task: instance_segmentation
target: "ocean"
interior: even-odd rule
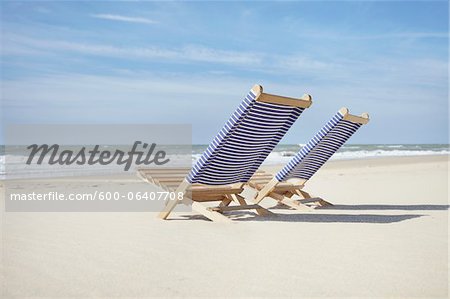
[[[24,164],[28,157],[26,153],[18,151],[9,151],[5,153],[5,147],[1,145],[0,164],[0,179],[30,178],[35,177],[55,177],[64,176],[87,175],[116,174],[123,173],[123,167],[115,164],[105,166],[98,165],[84,166],[86,165],[77,166],[71,165],[70,167],[66,166],[42,164],[37,167],[23,167]],[[368,159],[372,159],[382,157],[387,157],[437,155],[450,155],[450,149],[448,144],[347,144],[342,147],[332,156],[331,160]],[[263,164],[268,165],[285,164],[300,150],[303,144],[283,144],[277,146],[271,154],[266,159]],[[178,157],[173,158],[172,161],[179,161],[185,166],[189,163],[189,159],[193,164],[202,154],[208,145],[193,145],[191,158],[187,155],[185,148],[179,151]],[[171,152],[177,154],[177,150]],[[131,167],[130,172],[135,171]]]

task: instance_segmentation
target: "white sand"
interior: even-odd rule
[[[191,219],[175,215],[178,220],[162,221],[155,219],[154,213],[2,213],[3,255],[3,298],[28,297],[209,297],[392,297],[409,298],[413,297],[448,298],[448,156],[430,157],[391,158],[351,161],[339,161],[330,163],[309,182],[307,190],[336,204],[333,208],[304,213],[285,210],[272,210],[282,215],[276,217],[248,219],[230,224],[212,223],[201,218]],[[263,205],[271,206],[273,202],[267,199]],[[123,188],[136,182],[127,181]]]

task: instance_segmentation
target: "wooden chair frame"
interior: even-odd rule
[[[235,184],[214,186],[199,184],[191,184],[184,179],[189,169],[177,168],[162,168],[160,169],[139,169],[138,174],[142,179],[163,189],[169,192],[183,193],[183,198],[182,203],[192,205],[192,209],[198,213],[213,221],[220,222],[228,222],[231,220],[222,214],[223,212],[241,210],[255,210],[258,215],[264,216],[273,215],[271,212],[256,204],[248,204],[240,194],[243,190],[244,184],[240,183]],[[170,213],[180,201],[176,200],[168,200],[163,210],[159,213],[158,217],[166,220]],[[208,202],[214,202],[219,201],[219,205],[215,207],[207,207],[201,203]],[[236,206],[229,205],[233,202],[236,203]]]
[[[239,183],[227,185],[220,185],[190,184],[186,179],[186,175],[190,169],[182,168],[171,169],[169,168],[159,169],[138,169],[138,175],[144,180],[168,191],[175,192],[182,192],[184,195],[182,202],[186,204],[191,204],[193,210],[211,220],[221,222],[228,222],[232,220],[224,215],[223,212],[241,210],[255,210],[257,214],[263,216],[272,215],[274,214],[257,204],[248,204],[240,194],[244,189],[245,183]],[[306,108],[310,107],[312,103],[312,99],[310,95],[306,94],[299,98],[293,98],[263,93],[263,88],[259,85],[254,85],[252,90],[256,97],[256,101],[281,105]],[[169,200],[166,204],[165,208],[159,213],[158,217],[162,219],[167,219],[169,215],[175,207],[181,201],[177,200]],[[202,202],[215,202],[219,202],[219,205],[214,207],[206,207]],[[234,203],[237,205],[230,205]]]
[[[308,180],[304,179],[290,179],[285,182],[280,182],[274,176],[263,171],[257,171],[249,181],[248,185],[258,191],[254,200],[255,204],[259,204],[264,198],[269,197],[276,200],[281,204],[294,209],[302,211],[309,211],[319,207],[331,206],[333,204],[321,198],[313,196],[304,190],[303,189]],[[359,116],[353,115],[350,114],[348,109],[344,107],[339,110],[343,116],[343,119],[354,123],[365,124],[369,123],[369,117],[368,113],[363,113]],[[300,196],[299,200],[291,199],[295,195]]]

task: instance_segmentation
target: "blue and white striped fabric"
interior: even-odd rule
[[[200,158],[196,163],[187,177],[187,181],[191,183],[200,183],[210,185],[220,185],[247,182],[254,173],[300,115],[305,108],[287,106],[256,101],[256,96],[251,90],[240,105],[214,139]]]
[[[284,168],[277,173],[275,177],[280,181],[286,180],[290,178],[310,179],[314,174],[339,148],[357,131],[361,124],[348,121],[343,119],[344,116],[338,111],[333,117],[297,154],[286,164]]]

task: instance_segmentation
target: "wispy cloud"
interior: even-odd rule
[[[159,63],[182,64],[190,63],[196,65],[203,63],[212,65],[222,65],[240,67],[255,73],[282,76],[287,73],[291,76],[298,76],[305,77],[309,80],[316,78],[324,78],[338,80],[338,82],[359,82],[359,84],[367,84],[374,81],[384,84],[391,80],[397,83],[441,86],[447,72],[447,61],[440,59],[418,59],[406,58],[402,59],[377,57],[373,57],[372,63],[368,64],[366,60],[336,58],[332,60],[328,59],[315,58],[311,53],[294,53],[281,55],[267,52],[237,51],[207,47],[202,45],[182,45],[170,48],[151,45],[139,47],[92,43],[39,39],[13,34],[4,34],[3,39],[3,45],[2,54],[14,56],[34,56],[69,55],[73,58],[77,54],[98,57],[111,57],[119,60],[155,61]]]
[[[92,14],[94,15],[90,15],[95,18],[109,20],[116,21],[133,23],[150,24],[156,24],[160,22],[148,18],[140,17],[133,17],[120,15],[110,14]]]
[[[42,50],[58,52],[63,51],[83,54],[104,56],[121,58],[126,59],[164,59],[168,62],[207,62],[223,64],[241,65],[258,64],[263,60],[261,54],[252,52],[241,52],[211,48],[199,45],[189,45],[173,48],[165,48],[157,46],[133,47],[125,47],[113,45],[50,40],[43,40],[16,35],[11,34],[4,37],[3,41],[6,45],[3,54],[7,54],[11,55],[18,54],[24,54],[26,49],[30,54],[32,50]]]
[[[393,32],[395,33],[376,34],[370,35],[348,36],[348,38],[361,39],[381,39],[402,38],[449,38],[449,33],[441,32]]]
[[[352,40],[368,40],[391,39],[424,39],[429,38],[448,39],[450,35],[445,32],[390,32],[379,34],[371,34],[357,35],[350,33],[341,32],[319,31],[315,31],[311,32],[306,32],[297,34],[298,37],[302,37],[324,39],[336,39],[343,40],[341,39]]]

